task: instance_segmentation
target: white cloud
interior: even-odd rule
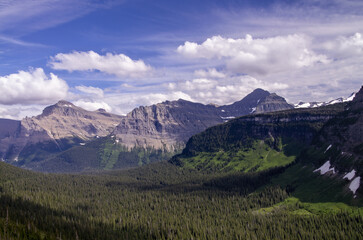
[[[36,103],[51,103],[60,99],[66,98],[68,90],[68,86],[66,82],[55,75],[52,72],[49,77],[45,74],[43,68],[38,68],[28,71],[20,71],[16,73],[5,76],[0,76],[0,104],[5,104],[9,105],[14,104],[21,104],[28,105]]]
[[[26,117],[27,116],[33,116],[41,114],[43,109],[47,106],[45,105],[32,105],[26,106],[18,104],[14,105],[1,105],[0,103],[0,118],[4,118],[11,119],[20,120]]]
[[[197,69],[194,73],[196,76],[204,78],[223,78],[227,76],[223,73],[218,71],[214,68],[209,68],[206,70],[202,70],[204,69],[198,70]]]
[[[109,74],[115,75],[119,77],[137,77],[142,76],[151,71],[152,68],[141,60],[133,60],[127,56],[123,54],[118,54],[106,53],[106,55],[100,55],[93,51],[83,52],[79,52],[75,51],[67,54],[63,53],[60,53],[55,56],[51,58],[50,66],[54,69],[59,70],[66,70],[70,72],[77,71],[92,71],[97,70]]]
[[[293,35],[272,37],[268,38],[253,39],[251,35],[246,35],[246,37],[238,39],[228,38],[224,38],[220,36],[214,36],[199,44],[192,42],[185,42],[185,44],[178,47],[177,51],[186,57],[213,60],[217,59],[226,62],[227,69],[235,73],[246,73],[252,75],[264,75],[275,72],[289,71],[295,69],[311,66],[317,63],[328,63],[330,60],[324,55],[316,54],[310,47],[310,42],[307,37],[295,34]]]
[[[83,99],[73,102],[73,104],[80,107],[85,109],[89,111],[93,111],[103,108],[101,109],[105,109],[107,112],[111,112],[112,110],[112,109],[109,104],[106,103],[102,101],[99,102],[90,100],[82,100]]]
[[[324,44],[325,48],[329,51],[336,57],[342,58],[358,56],[363,56],[363,38],[361,33],[356,33],[353,35],[348,37],[342,36],[338,37],[335,41],[331,41]]]
[[[83,86],[76,86],[75,88],[81,92],[92,95],[94,95],[94,96],[102,98],[104,95],[104,93],[102,89],[95,87],[89,86],[85,86],[81,85]]]

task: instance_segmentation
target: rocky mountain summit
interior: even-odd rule
[[[271,112],[289,109],[293,109],[293,105],[288,104],[284,98],[279,96],[274,93],[270,93],[262,89],[256,89],[249,94],[243,99],[232,104],[218,107],[221,111],[220,115],[225,119],[229,119],[254,113],[258,113]]]
[[[35,145],[47,145],[47,148],[53,151],[61,151],[81,142],[87,141],[98,136],[105,136],[111,133],[123,117],[101,111],[88,111],[76,106],[69,102],[62,100],[55,104],[45,108],[42,114],[31,118],[27,117],[20,121],[15,129],[14,127],[10,134],[0,139],[0,157],[5,160],[19,160],[19,154],[21,157],[23,151],[27,149],[35,148]]]

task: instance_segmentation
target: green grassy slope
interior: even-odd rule
[[[297,155],[302,148],[301,144],[297,144],[292,142],[288,144],[284,144],[280,143],[280,149],[275,149],[262,140],[252,142],[252,147],[242,149],[225,151],[221,150],[218,152],[201,152],[192,157],[186,157],[182,159],[182,166],[185,168],[190,168],[207,171],[221,171],[225,172],[234,171],[252,172],[257,171],[257,172],[276,167],[285,166],[295,161]]]
[[[114,138],[110,137],[99,138],[81,145],[78,144],[75,146],[59,153],[55,153],[50,155],[40,155],[44,158],[24,165],[27,167],[38,171],[53,172],[78,172],[96,170],[106,170],[135,167],[140,166],[154,162],[170,159],[171,156],[178,152],[170,152],[164,149],[159,149],[136,147],[129,149],[118,143]]]
[[[344,110],[344,104],[339,104],[335,106],[329,106],[317,109],[296,109],[265,114],[250,115],[235,119],[223,124],[210,128],[205,131],[190,138],[185,148],[181,154],[174,157],[170,162],[183,167],[211,171],[259,171],[268,169],[274,167],[284,166],[292,163],[304,148],[309,145],[313,138],[327,121],[335,116],[340,112]]]

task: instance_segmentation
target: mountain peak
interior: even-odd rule
[[[62,107],[74,107],[76,106],[72,103],[68,101],[64,100],[62,100],[58,101],[55,105],[55,106]]]
[[[108,111],[104,110],[106,109],[100,108],[96,110],[97,112],[106,113]]]
[[[263,89],[259,88],[258,88],[254,90],[248,95],[255,94],[271,94],[269,92]]]
[[[353,101],[354,102],[363,102],[363,85],[360,90],[356,93],[354,98]]]

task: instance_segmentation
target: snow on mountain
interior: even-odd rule
[[[339,98],[326,102],[300,102],[294,105],[295,108],[314,108],[322,106],[330,105],[338,103],[352,101],[356,94],[354,91],[348,98]]]

